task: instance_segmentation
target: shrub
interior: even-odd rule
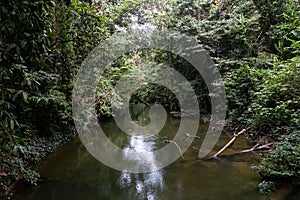
[[[294,131],[288,135],[282,136],[282,141],[276,145],[278,146],[266,156],[259,165],[253,167],[258,173],[264,177],[264,181],[258,186],[262,191],[266,190],[263,183],[270,182],[274,181],[278,183],[279,182],[282,184],[287,183],[300,184],[300,129]]]
[[[287,132],[290,128],[298,126],[300,109],[299,99],[300,93],[300,64],[299,66],[300,57],[295,57],[293,59],[277,63],[273,69],[268,71],[264,77],[258,91],[254,93],[253,98],[254,98],[245,115],[249,117],[248,125],[253,130],[260,134],[273,136],[274,139],[282,134]]]

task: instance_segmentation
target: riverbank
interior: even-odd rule
[[[66,144],[72,140],[76,134],[74,130],[68,133],[64,134],[57,134],[50,136],[41,137],[35,136],[35,138],[25,143],[21,147],[20,145],[15,147],[12,153],[5,152],[1,152],[0,155],[1,164],[0,165],[0,180],[1,184],[0,191],[0,199],[10,199],[14,193],[17,185],[21,182],[23,182],[29,185],[36,185],[40,181],[38,173],[30,169],[33,165],[41,161],[45,158],[51,153],[55,151],[57,148]]]

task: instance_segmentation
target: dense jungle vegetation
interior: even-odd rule
[[[0,166],[1,196],[5,195],[12,185],[20,179],[32,184],[37,184],[40,176],[29,167],[57,146],[69,140],[74,133],[71,109],[72,90],[77,71],[83,60],[92,49],[119,29],[128,27],[131,15],[137,15],[141,24],[149,22],[159,29],[168,28],[194,37],[209,53],[225,80],[228,110],[227,117],[229,127],[245,127],[251,142],[265,143],[271,141],[275,143],[274,149],[266,154],[259,165],[252,167],[264,178],[257,188],[263,193],[270,193],[282,184],[291,184],[299,185],[300,177],[300,29],[300,0],[177,0],[163,1],[157,0],[149,1],[113,0],[109,1],[75,0],[71,1],[51,0],[13,0],[9,1],[1,1],[0,86]],[[148,54],[140,53],[132,55],[125,55],[117,59],[112,68],[100,80],[96,96],[97,102],[96,108],[100,116],[111,116],[109,100],[116,80],[128,70],[134,69],[136,63],[148,59],[161,63],[170,64],[190,81],[197,92],[198,98],[202,105],[204,114],[209,114],[209,98],[200,76],[195,76],[194,69],[182,60],[165,52]],[[158,93],[163,102],[168,102],[171,111],[178,111],[174,97],[167,92],[163,92],[159,86],[150,85],[136,93],[135,99],[149,103],[156,101]],[[152,5],[158,12],[148,12]]]

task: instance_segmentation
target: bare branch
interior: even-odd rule
[[[201,137],[197,136],[198,135],[193,136],[188,133],[186,133],[186,136],[182,139],[183,141],[187,139],[185,138],[196,138],[201,139]]]
[[[179,151],[183,160],[184,157],[182,151],[180,147],[175,141],[171,140],[163,140],[163,142],[169,142],[175,144]]]
[[[270,143],[262,145],[257,144],[251,148],[249,149],[244,150],[230,154],[230,155],[234,155],[244,153],[256,151],[265,150],[270,150],[272,145],[273,145],[273,143]]]
[[[234,135],[232,139],[221,149],[214,155],[213,156],[213,157],[217,157],[218,156],[224,151],[231,145],[233,144],[237,137],[246,131],[246,129],[244,129],[239,132],[240,133],[234,134]]]

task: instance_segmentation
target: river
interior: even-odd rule
[[[124,200],[143,199],[161,199],[165,200],[174,199],[182,199],[186,200],[199,199],[212,199],[217,200],[230,199],[251,200],[260,198],[256,187],[260,180],[260,176],[251,169],[251,165],[259,161],[259,156],[253,153],[248,153],[231,156],[223,156],[218,159],[204,160],[197,159],[198,151],[194,148],[199,148],[207,128],[207,124],[199,123],[198,135],[201,138],[196,138],[191,146],[184,154],[184,158],[180,158],[170,165],[160,170],[149,173],[139,174],[133,174],[126,172],[121,172],[108,167],[104,165],[90,155],[81,142],[79,138],[75,138],[72,142],[60,148],[36,165],[35,168],[41,175],[44,181],[31,188],[25,187],[19,190],[14,197],[15,200],[47,200],[102,199]],[[148,137],[126,135],[119,129],[113,119],[102,121],[101,125],[104,131],[111,141],[124,150],[123,157],[129,157],[135,155],[134,151],[142,152],[150,159],[147,159],[148,164],[155,165],[156,158],[152,156],[154,150],[160,148],[165,145],[163,141],[166,139],[172,139],[178,128],[180,123],[180,119],[168,116],[166,124],[159,134]],[[143,124],[147,119],[147,109],[141,109],[142,105],[138,104],[133,106],[132,112],[137,122]],[[232,147],[225,152],[226,154],[251,147],[246,138],[241,135],[236,141]],[[230,140],[230,134],[223,133],[214,149],[214,153]]]

